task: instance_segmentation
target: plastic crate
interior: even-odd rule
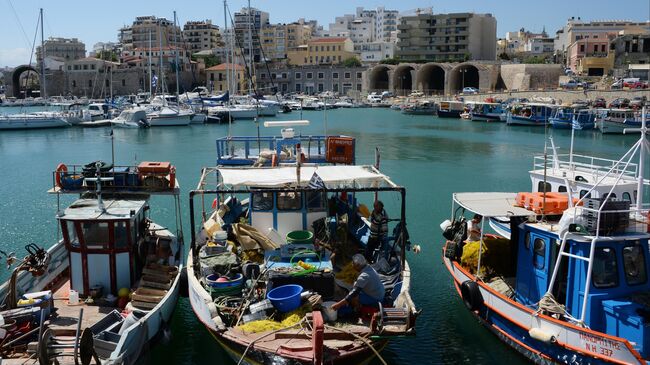
[[[596,234],[598,222],[598,211],[604,203],[600,216],[600,225],[598,233],[604,235],[621,232],[625,230],[629,224],[629,212],[617,212],[620,211],[626,211],[630,209],[630,202],[625,200],[598,198],[592,198],[584,200],[584,207],[592,210],[583,210],[583,216],[585,219],[585,226],[591,234]]]

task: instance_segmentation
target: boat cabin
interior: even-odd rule
[[[632,109],[608,109],[604,111],[603,119],[610,121],[617,122],[627,122],[636,121],[640,120],[640,113]]]
[[[70,287],[83,295],[88,295],[91,287],[100,285],[112,293],[116,293],[121,288],[132,288],[136,277],[135,256],[135,249],[140,241],[145,239],[147,223],[145,213],[149,209],[145,200],[103,200],[103,209],[97,199],[79,199],[69,206],[58,218],[61,226],[64,242],[69,252],[70,274]]]

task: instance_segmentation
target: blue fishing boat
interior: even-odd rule
[[[575,130],[585,130],[594,129],[596,125],[596,118],[598,112],[595,110],[584,109],[586,110],[580,110],[574,117],[572,123],[572,128]]]
[[[582,197],[574,201],[568,193],[563,199],[555,199],[563,193],[541,197],[537,195],[531,200],[523,193],[455,193],[453,197],[452,218],[444,224],[446,242],[443,251],[443,261],[465,306],[475,316],[502,341],[536,363],[617,364],[647,364],[650,357],[650,335],[647,330],[650,310],[650,264],[649,260],[650,204],[646,203],[648,183],[643,179],[645,160],[649,152],[643,124],[640,140],[620,159],[613,164]],[[472,232],[476,233],[476,226],[482,227],[475,241],[467,241],[467,214],[477,214],[483,217],[509,217],[510,238],[483,234],[485,218],[479,223],[474,219]],[[590,196],[606,179],[615,181],[609,193],[616,191],[620,177],[636,175],[636,196],[627,200],[607,195],[597,198]],[[631,168],[630,161],[638,155],[639,163]],[[570,205],[564,210],[557,204],[561,201]],[[572,191],[571,183],[565,182],[565,191]],[[549,212],[540,215],[540,208]],[[526,201],[535,203],[528,207]]]
[[[547,126],[549,119],[553,114],[553,111],[557,106],[551,104],[533,103],[525,103],[523,104],[513,106],[507,114],[507,118],[506,123],[509,125],[542,126]]]
[[[597,121],[598,129],[604,134],[624,134],[625,129],[636,128],[641,127],[641,120],[642,114],[640,111],[632,109],[606,109],[599,117]]]
[[[549,123],[552,128],[559,129],[571,129],[573,126],[573,120],[578,111],[576,108],[568,107],[560,107],[555,109],[552,116],[549,119]]]
[[[503,116],[505,112],[501,103],[476,102],[470,111],[470,118],[472,121],[499,122],[503,120]]]

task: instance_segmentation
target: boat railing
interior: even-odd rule
[[[286,149],[289,153],[280,161],[283,163],[296,163],[297,147],[299,144],[305,159],[311,163],[318,163],[316,164],[328,163],[327,158],[328,141],[331,138],[354,138],[343,136],[301,135],[287,137],[277,136],[239,136],[223,137],[216,140],[217,154],[217,165],[225,165],[244,166],[259,163],[260,159],[265,151],[269,152],[278,156]],[[265,164],[271,164],[271,159],[269,158]],[[354,152],[354,143],[352,143],[352,149]]]
[[[596,178],[602,177],[606,175],[615,176],[622,174],[623,176],[636,179],[638,171],[638,165],[630,162],[626,168],[622,168],[623,164],[619,164],[616,160],[607,159],[590,156],[575,154],[559,154],[556,161],[552,158],[545,158],[544,155],[538,155],[534,157],[533,170],[542,170],[546,167],[547,170],[555,171],[559,173],[558,169],[563,170],[578,171],[585,172]]]
[[[650,211],[650,204],[644,203],[641,207],[637,207],[629,202],[624,200],[610,199],[583,199],[582,205],[579,208],[581,212],[583,227],[588,235],[603,237],[620,237],[624,238],[631,235],[643,235],[649,233],[650,225],[650,218],[648,214]]]
[[[136,195],[180,195],[180,184],[176,178],[175,167],[171,165],[168,170],[162,169],[157,171],[134,165],[110,165],[100,169],[98,175],[97,170],[86,165],[66,164],[60,164],[52,174],[52,188],[47,192],[54,194],[72,194],[93,193],[97,192],[97,177],[101,178],[101,191],[105,194]]]

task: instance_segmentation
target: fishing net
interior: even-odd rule
[[[479,276],[484,277],[495,275],[509,276],[513,266],[511,260],[510,240],[504,238],[490,237],[484,237],[483,244],[481,262],[481,271]],[[465,244],[463,248],[463,253],[461,259],[461,265],[472,273],[476,273],[479,255],[479,241],[470,241]]]
[[[301,321],[305,316],[308,313],[312,311],[312,306],[308,303],[293,311],[285,314],[281,321],[275,321],[270,319],[253,321],[236,327],[247,333],[257,333],[277,330],[294,325]]]

